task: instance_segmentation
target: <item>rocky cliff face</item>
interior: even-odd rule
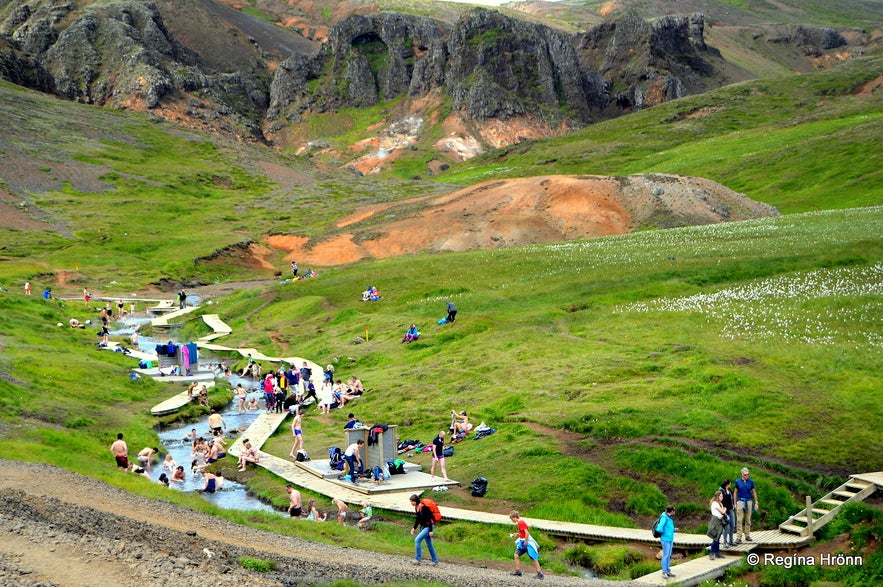
[[[295,121],[306,111],[327,111],[349,106],[368,107],[404,94],[414,99],[437,90],[445,92],[454,108],[463,110],[470,119],[508,118],[528,115],[554,124],[566,120],[579,125],[590,123],[603,115],[624,112],[705,89],[702,75],[712,69],[705,57],[716,54],[704,44],[702,15],[667,17],[652,25],[632,16],[579,35],[569,35],[548,27],[512,18],[493,10],[475,9],[451,25],[422,17],[385,13],[349,17],[331,29],[328,41],[314,60],[295,58],[282,63],[276,72],[271,92],[270,119],[285,115]]]
[[[0,9],[0,35],[6,43],[0,46],[0,62],[19,65],[3,68],[5,78],[42,91],[51,91],[72,100],[117,108],[153,109],[189,94],[196,96],[218,114],[230,117],[255,136],[260,136],[260,121],[266,111],[269,77],[214,72],[205,66],[198,54],[177,42],[166,27],[159,9],[151,2],[123,0],[89,4],[81,8],[74,2],[31,1],[13,0]],[[31,64],[30,78],[25,74],[27,62]]]
[[[104,0],[100,2],[77,2],[73,0],[0,0],[0,76],[12,82],[74,100],[110,107],[150,110],[177,123],[262,139],[264,129],[274,133],[313,114],[351,107],[366,108],[401,97],[408,101],[447,105],[463,121],[501,121],[517,130],[516,118],[536,131],[531,137],[569,129],[718,86],[728,80],[717,68],[721,55],[705,44],[703,15],[667,16],[651,24],[634,15],[625,15],[577,35],[477,7],[450,22],[399,13],[354,14],[333,25],[321,47],[286,28],[270,24],[211,0]],[[807,55],[841,46],[844,41],[837,31],[785,25],[767,32],[768,43],[791,43]],[[510,136],[485,142],[498,146],[518,139]]]

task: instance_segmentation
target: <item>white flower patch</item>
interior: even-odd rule
[[[709,322],[722,324],[722,336],[729,338],[743,337],[766,338],[777,337],[792,341],[814,344],[830,344],[842,342],[883,346],[883,303],[878,299],[883,293],[883,263],[879,262],[871,266],[823,269],[766,279],[705,294],[698,294],[681,298],[664,298],[648,302],[632,303],[621,308],[619,312],[689,312],[705,314]],[[824,304],[812,303],[818,300],[826,300]],[[848,301],[847,307],[839,307]]]

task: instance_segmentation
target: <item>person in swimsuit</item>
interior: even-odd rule
[[[218,481],[217,483],[218,476],[208,471],[203,471],[203,475],[205,479],[205,483],[203,488],[198,492],[202,493],[206,492],[213,493],[217,490],[218,486]]]
[[[114,457],[118,468],[128,470],[129,466],[127,445],[123,439],[123,433],[118,433],[116,441],[111,445],[110,450]]]
[[[338,498],[334,498],[332,501],[333,504],[338,507],[337,518],[340,525],[345,525],[345,521],[347,514],[348,507],[346,503],[342,500]]]
[[[327,511],[320,517],[320,513],[315,506],[315,500],[311,499],[308,503],[306,510],[308,511],[307,520],[310,521],[322,521],[324,522],[327,518]]]
[[[253,448],[249,440],[247,438],[243,443],[243,447],[239,459],[238,466],[239,464],[238,470],[242,472],[246,471],[246,465],[250,462],[254,464],[258,463],[259,459],[259,455],[257,450]]]
[[[290,453],[290,457],[296,459],[297,453],[298,451],[303,449],[302,416],[304,412],[300,409],[297,409],[291,425],[291,429],[294,440]]]
[[[290,503],[288,509],[291,518],[299,518],[302,513],[302,498],[300,492],[292,487],[291,485],[286,485],[285,489],[290,496]]]
[[[179,465],[175,470],[169,480],[172,482],[183,482],[185,479],[185,472],[183,466]]]
[[[210,447],[208,455],[205,460],[205,464],[211,464],[225,457],[227,453],[220,437],[210,440]]]
[[[212,432],[213,436],[218,437],[222,436],[223,432],[226,428],[226,424],[222,416],[214,410],[212,410],[208,419],[209,425]]]

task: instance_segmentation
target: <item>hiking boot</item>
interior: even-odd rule
[[[746,542],[752,542],[752,538],[750,536],[746,536],[745,539]]]
[[[430,564],[435,567],[436,566],[438,566],[438,561],[434,561]]]
[[[517,570],[513,572],[510,574],[513,576],[522,576],[522,572],[521,570]]]
[[[420,565],[421,563],[421,561],[417,559],[412,559],[411,562],[412,565]]]
[[[542,571],[541,571],[537,573],[536,578],[541,580],[544,579],[544,575]]]

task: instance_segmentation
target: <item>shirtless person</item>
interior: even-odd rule
[[[214,410],[212,410],[210,415],[208,418],[208,422],[213,435],[213,436],[218,437],[222,436],[223,433],[221,429],[226,430],[226,424],[223,418]]]
[[[345,526],[345,521],[347,513],[348,507],[346,503],[342,500],[338,498],[334,498],[331,503],[338,508],[337,517],[338,523]]]
[[[238,399],[238,413],[246,412],[246,404],[247,392],[240,382],[234,390]]]
[[[146,447],[140,451],[137,456],[137,460],[144,465],[147,470],[150,469],[153,458],[154,455],[158,453],[158,448],[154,447]]]
[[[289,456],[296,459],[298,450],[303,449],[302,417],[303,413],[302,409],[297,409],[294,416],[291,426],[292,434],[294,438],[294,442]]]
[[[244,440],[242,449],[240,453],[238,464],[238,470],[242,472],[246,471],[247,463],[257,464],[259,460],[259,454],[257,450],[253,448],[249,440]]]
[[[302,498],[300,492],[292,487],[291,485],[286,485],[285,489],[290,494],[290,503],[288,507],[288,511],[291,518],[300,518],[302,511]]]
[[[227,456],[225,445],[223,444],[222,437],[217,437],[210,442],[209,452],[205,460],[206,465],[213,463]]]
[[[123,439],[123,433],[118,433],[116,441],[111,445],[110,450],[114,457],[118,467],[128,471],[129,466],[128,459],[128,452],[127,445]]]

